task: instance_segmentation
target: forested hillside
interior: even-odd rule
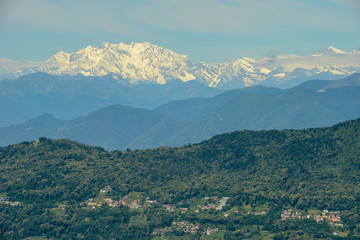
[[[0,236],[5,239],[20,239],[32,236],[60,239],[127,239],[136,238],[143,239],[181,236],[185,239],[205,239],[207,229],[218,229],[215,235],[209,236],[227,239],[269,238],[281,239],[287,236],[292,239],[316,238],[320,239],[356,236],[359,232],[360,170],[360,119],[325,128],[300,130],[264,131],[241,131],[220,135],[202,143],[176,148],[164,147],[150,150],[120,151],[107,152],[101,148],[88,146],[68,140],[52,140],[41,138],[35,142],[25,142],[0,149]],[[335,210],[341,217],[343,227],[324,222],[316,223],[314,211]],[[281,214],[286,208],[310,216],[304,220],[284,220]],[[192,233],[186,231],[187,224],[194,224],[196,231]],[[109,205],[110,201],[117,200],[118,205]],[[137,207],[131,207],[132,201],[136,201]],[[213,200],[213,206],[206,202]]]

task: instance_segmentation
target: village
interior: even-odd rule
[[[141,200],[142,196],[141,195],[136,193],[130,194],[126,196],[119,200],[114,200],[109,196],[106,194],[112,191],[111,186],[106,186],[100,190],[100,195],[96,198],[91,198],[85,203],[81,203],[82,206],[86,205],[92,208],[100,207],[106,205],[110,207],[116,207],[123,206],[136,209],[145,207],[149,207],[155,204],[158,204],[157,200],[150,200],[148,196],[145,200]]]
[[[218,196],[205,197],[198,199],[194,198],[182,201],[176,204],[160,204],[157,200],[153,200],[149,197],[135,192],[130,193],[118,200],[114,200],[108,195],[112,191],[111,186],[106,186],[100,190],[99,196],[90,199],[81,205],[93,208],[105,206],[114,207],[124,206],[133,209],[140,209],[146,207],[152,207],[156,205],[159,205],[163,207],[165,211],[176,212],[184,214],[188,212],[199,213],[202,211],[214,211],[226,218],[233,214],[238,215],[266,215],[269,209],[266,205],[253,208],[249,205],[245,205],[238,207],[228,207],[223,211],[230,197],[216,197]],[[333,226],[343,227],[339,211],[319,210],[315,210],[303,211],[291,209],[287,209],[282,211],[281,220],[306,220],[304,219],[314,220],[319,223],[321,222],[325,222]],[[193,223],[185,221],[175,221],[169,226],[153,230],[153,235],[162,238],[172,234],[191,234],[193,235],[199,233],[203,235],[209,235],[220,234],[222,230],[216,227],[210,226],[202,226],[198,223]]]
[[[154,205],[158,205],[160,203],[156,200],[152,200],[148,197],[145,197],[138,193],[131,193],[125,196],[119,200],[113,200],[110,196],[106,196],[108,192],[109,194],[112,190],[111,186],[106,186],[100,190],[99,197],[95,198],[91,198],[85,203],[81,203],[82,206],[86,205],[92,208],[100,207],[106,205],[110,207],[116,207],[123,206],[135,209],[146,207],[150,207]],[[196,209],[195,212],[199,212],[201,210],[206,210],[213,209],[221,211],[228,201],[229,197],[224,197],[220,198],[216,197],[204,197],[203,204],[196,205]],[[177,207],[173,204],[163,204],[164,210],[171,211],[180,210],[181,214],[186,212],[190,209],[186,207]],[[185,202],[181,202],[177,205],[181,205]],[[189,204],[191,202],[190,200],[186,202]],[[193,202],[195,199],[192,199]]]
[[[114,207],[125,206],[134,209],[140,209],[145,207],[149,207],[161,204],[156,200],[152,200],[148,197],[137,193],[130,193],[119,200],[113,200],[108,195],[112,190],[111,186],[106,186],[100,190],[99,196],[89,199],[80,205],[94,208],[105,206]],[[201,199],[195,199],[195,198],[176,204],[165,204],[161,205],[165,211],[173,212],[178,211],[183,214],[191,210],[198,214],[199,211],[214,210],[220,212],[225,206],[230,197],[223,197],[221,198],[214,196],[212,197],[205,197]],[[207,227],[203,228],[198,224],[191,223],[184,221],[180,221],[178,222],[173,222],[171,226],[154,230],[154,235],[163,237],[169,233],[180,232],[192,234],[195,234],[199,232],[206,235],[212,235],[220,231],[218,228],[212,227]],[[225,213],[224,217],[229,216],[229,213]],[[181,205],[186,205],[189,207],[184,207]]]
[[[330,225],[336,226],[343,227],[343,223],[341,221],[340,213],[339,211],[335,211],[323,210],[324,211],[315,210],[307,212],[298,211],[291,209],[287,209],[289,210],[283,210],[283,214],[282,212],[281,217],[282,220],[299,219],[299,220],[312,219],[316,221],[317,222],[326,222]]]

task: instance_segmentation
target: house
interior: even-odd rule
[[[212,235],[214,233],[219,231],[219,229],[218,228],[214,228],[208,227],[206,230],[206,234],[208,235]]]
[[[88,204],[87,202],[88,206],[97,206],[97,203],[93,202],[88,202]]]
[[[100,190],[100,193],[106,193],[111,191],[111,189],[112,191],[111,186],[107,185],[109,186],[106,186]]]
[[[10,205],[13,206],[19,206],[22,204],[20,202],[16,201],[14,202],[10,202]]]
[[[329,219],[331,220],[329,221],[335,222],[339,222],[342,220],[338,217],[333,217]]]
[[[182,214],[188,211],[188,208],[180,208],[180,210]]]
[[[109,206],[113,207],[117,207],[121,204],[117,201],[112,201],[114,202],[109,203]]]
[[[163,206],[167,209],[166,210],[170,211],[174,211],[175,210],[172,205],[168,204]]]

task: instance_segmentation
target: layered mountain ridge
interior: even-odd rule
[[[175,79],[179,79],[185,82],[191,80],[196,80],[204,84],[215,88],[230,89],[261,84],[267,86],[286,88],[295,86],[304,81],[311,79],[337,79],[345,77],[357,71],[359,68],[350,66],[344,67],[328,64],[324,64],[307,69],[299,67],[289,71],[285,66],[270,66],[250,58],[243,57],[233,61],[224,63],[212,63],[214,64],[203,63],[193,64],[187,56],[176,53],[168,49],[147,42],[126,44],[122,43],[118,44],[113,44],[105,42],[98,47],[89,46],[73,53],[66,53],[61,51],[51,57],[46,61],[31,67],[24,68],[8,75],[5,77],[12,79],[34,72],[43,72],[55,75],[61,75],[68,74],[73,76],[80,74],[87,76],[104,76],[109,74],[113,74],[120,79],[124,79],[131,84],[148,83],[164,84],[168,81]],[[360,56],[360,52],[356,49],[349,53],[343,51],[330,46],[329,48],[313,55],[313,58],[322,58],[326,55],[332,56],[336,55],[347,56]]]
[[[162,146],[180,146],[185,144],[199,142],[218,134],[240,130],[300,129],[329,126],[343,121],[360,118],[360,74],[354,74],[349,77],[341,80],[332,81],[318,80],[308,81],[294,88],[286,90],[261,86],[257,86],[227,91],[210,98],[192,98],[180,101],[179,100],[168,103],[152,110],[115,105],[100,109],[87,115],[66,121],[59,120],[49,115],[43,115],[23,124],[0,128],[0,147],[24,141],[35,140],[40,137],[44,137],[56,139],[66,138],[92,145],[100,146],[109,150],[130,148],[135,149],[152,148]],[[183,83],[180,84],[188,84],[192,82]],[[176,85],[180,89],[181,85]]]
[[[44,113],[49,113],[60,119],[72,119],[89,113],[104,107],[116,104],[133,107],[138,107],[151,109],[171,101],[178,100],[182,100],[194,97],[212,97],[222,92],[222,90],[212,88],[204,85],[196,81],[190,81],[184,82],[180,80],[175,80],[169,81],[165,84],[152,84],[140,83],[135,85],[129,84],[123,79],[114,75],[108,75],[100,77],[87,77],[82,75],[72,76],[66,75],[58,76],[40,72],[23,76],[14,80],[5,81],[0,81],[0,111],[7,113],[0,115],[0,126],[8,126],[24,122]]]

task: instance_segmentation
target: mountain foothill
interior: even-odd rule
[[[359,202],[360,198],[359,173],[360,119],[341,123],[331,127],[296,130],[238,131],[219,135],[197,144],[188,144],[182,147],[161,147],[157,149],[116,151],[109,152],[99,147],[93,147],[66,139],[56,140],[40,138],[36,141],[25,142],[0,148],[0,238],[5,239],[194,239],[338,239],[357,239],[360,232]]]
[[[287,89],[272,88],[259,85],[245,88],[223,91],[206,86],[194,81],[184,82],[175,80],[165,84],[125,86],[114,82],[111,76],[79,80],[71,76],[60,77],[42,73],[35,73],[15,80],[0,82],[8,95],[6,100],[13,99],[12,104],[16,103],[24,109],[17,109],[6,102],[1,105],[3,109],[9,108],[8,116],[17,117],[16,113],[30,113],[40,115],[20,124],[0,128],[0,142],[2,146],[44,137],[56,139],[67,138],[91,145],[100,146],[109,150],[152,148],[162,146],[180,146],[185,144],[199,142],[221,133],[242,130],[299,129],[329,126],[344,121],[360,117],[360,74],[354,74],[341,80],[317,80],[307,81],[293,88]],[[126,97],[127,101],[137,102],[142,108],[127,106],[126,102],[116,104]],[[63,120],[77,115],[81,115],[69,120]],[[69,83],[73,84],[72,88],[65,87]],[[3,121],[12,119],[3,117]],[[147,106],[141,105],[144,101]]]

